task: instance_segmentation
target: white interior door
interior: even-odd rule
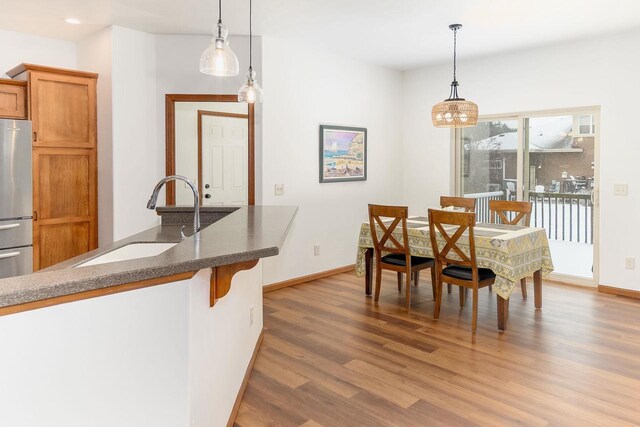
[[[247,176],[248,162],[248,123],[246,119],[231,117],[204,115],[202,119],[202,175],[203,205],[244,205],[248,203],[248,180]]]

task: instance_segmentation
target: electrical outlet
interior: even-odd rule
[[[314,245],[314,256],[319,256],[320,254],[320,245]]]
[[[628,269],[634,270],[635,268],[635,258],[633,257],[629,257],[625,258],[625,268]]]
[[[280,196],[284,195],[285,190],[284,189],[284,184],[275,184],[275,194],[276,196]]]
[[[250,326],[252,326],[254,321],[254,308],[253,304],[250,308]]]
[[[614,195],[619,196],[628,196],[628,185],[626,184],[614,184]]]

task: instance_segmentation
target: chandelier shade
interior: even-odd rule
[[[459,128],[473,126],[477,125],[478,115],[478,106],[473,102],[462,99],[446,100],[435,105],[432,110],[432,121],[434,126],[444,128]]]

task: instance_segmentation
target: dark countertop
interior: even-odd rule
[[[0,279],[0,308],[114,286],[204,269],[208,268],[277,255],[283,243],[297,211],[297,207],[261,206],[245,206],[241,207],[204,207],[209,213],[221,209],[226,212],[233,208],[232,213],[200,230],[200,241],[191,237],[181,240],[180,233],[181,225],[161,225],[29,275]],[[76,268],[72,267],[132,243],[153,243],[179,243],[172,248],[156,256]],[[173,209],[182,212],[186,207],[158,208],[158,213]],[[185,233],[191,231],[188,224]]]

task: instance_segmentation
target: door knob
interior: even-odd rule
[[[205,198],[207,199],[211,198],[211,195],[209,194],[205,194]]]
[[[209,184],[205,184],[205,189],[209,189],[210,187],[210,185]]]

